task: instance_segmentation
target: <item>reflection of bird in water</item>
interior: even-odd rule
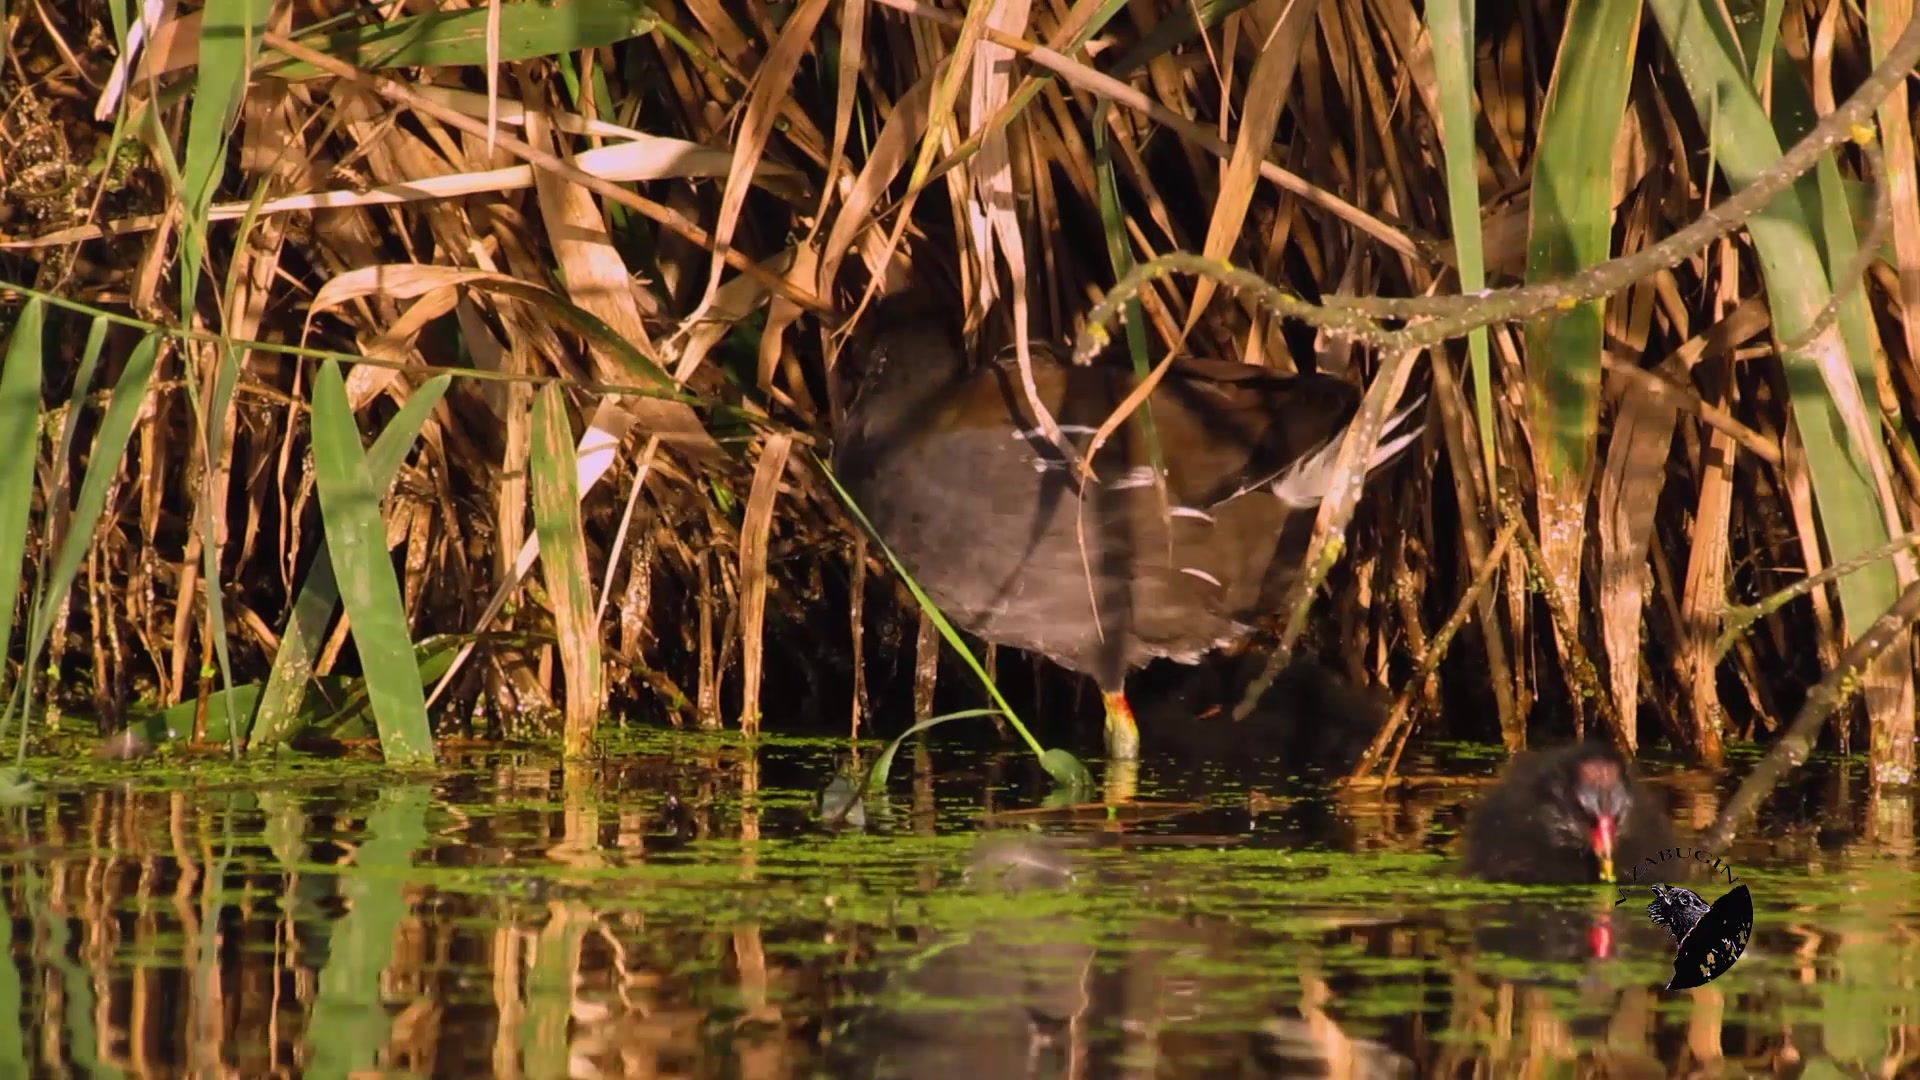
[[[1647,906],[1647,912],[1652,921],[1666,930],[1677,943],[1683,940],[1698,922],[1710,909],[1710,905],[1694,892],[1683,887],[1652,884],[1654,898]]]
[[[861,989],[869,999],[831,1043],[832,1074],[853,1077],[1010,1077],[1063,1073],[1068,1049],[1065,1031],[1088,1006],[1085,983],[1094,953],[1092,928],[1069,912],[1046,917],[1009,913],[966,930],[931,934]],[[968,887],[983,895],[1043,894],[1070,886],[1075,867],[1065,846],[1035,835],[989,834],[978,843],[965,876]]]
[[[903,927],[916,947],[896,952],[851,982],[852,997],[827,1046],[826,1074],[855,1078],[992,1078],[1132,1075],[1141,1054],[1161,1062],[1161,1075],[1209,1075],[1242,1062],[1255,1064],[1255,1075],[1328,1075],[1387,1080],[1414,1075],[1411,1063],[1387,1043],[1347,1035],[1328,1011],[1333,997],[1324,991],[1302,998],[1270,985],[1271,969],[1252,969],[1233,959],[1266,947],[1226,920],[1160,916],[1145,908],[1118,928],[1105,922],[1097,896],[1103,888],[1134,888],[1125,870],[1109,878],[1097,860],[1076,861],[1070,842],[1030,833],[995,833],[978,841],[963,879],[984,910],[927,934]],[[958,914],[974,902],[940,909]]]

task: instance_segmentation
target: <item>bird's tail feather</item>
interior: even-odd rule
[[[1270,489],[1275,496],[1289,505],[1303,509],[1317,506],[1330,491],[1338,476],[1335,466],[1341,443],[1346,435],[1344,429],[1316,450],[1293,463],[1270,481]],[[1394,460],[1424,432],[1425,420],[1419,420],[1403,431],[1399,429],[1424,409],[1426,398],[1423,393],[1407,406],[1388,418],[1381,430],[1381,439],[1370,456],[1366,471],[1368,475]]]

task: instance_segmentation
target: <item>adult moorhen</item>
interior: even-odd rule
[[[1521,754],[1510,763],[1505,776],[1475,811],[1467,830],[1465,863],[1468,874],[1490,880],[1526,883],[1576,883],[1613,880],[1615,863],[1639,867],[1676,843],[1668,813],[1657,795],[1636,781],[1627,763],[1608,745],[1580,743]]]
[[[1326,375],[1286,376],[1235,362],[1184,360],[1171,369],[1149,400],[1166,470],[1164,511],[1137,422],[1125,423],[1096,456],[1084,501],[1070,464],[1038,429],[1011,355],[970,370],[958,327],[927,297],[902,291],[878,303],[839,377],[851,391],[835,442],[834,468],[881,538],[954,624],[988,642],[1032,651],[1096,680],[1105,699],[1107,753],[1119,761],[1137,757],[1138,733],[1123,689],[1127,672],[1159,657],[1188,664],[1249,634],[1253,618],[1278,606],[1299,568],[1319,501],[1331,483],[1339,439],[1357,408],[1360,391]],[[1136,386],[1130,369],[1111,363],[1069,366],[1035,343],[1034,374],[1040,399],[1082,456],[1095,430]],[[1368,468],[1388,463],[1423,430],[1411,407],[1393,417]]]

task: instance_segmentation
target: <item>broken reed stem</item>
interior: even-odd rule
[[[1518,524],[1516,536],[1533,575],[1539,579],[1549,610],[1567,654],[1560,659],[1574,695],[1594,699],[1620,750],[1631,756],[1634,751],[1634,742],[1622,716],[1606,688],[1601,685],[1597,669],[1582,643],[1578,620],[1573,617],[1530,528],[1526,523],[1518,493],[1510,477],[1501,484],[1499,497],[1503,514],[1509,522]]]
[[[1464,627],[1479,599],[1490,587],[1495,573],[1502,562],[1519,526],[1518,520],[1510,519],[1503,528],[1468,588],[1461,596],[1451,616],[1434,635],[1416,666],[1415,673],[1396,699],[1385,723],[1358,763],[1342,781],[1350,786],[1367,779],[1380,760],[1388,745],[1404,724],[1410,736],[1412,726],[1409,717],[1413,697],[1432,675],[1459,630]],[[1401,737],[1396,745],[1393,757],[1395,763],[1407,740]]]
[[[718,730],[721,726],[718,702],[718,672],[715,658],[714,637],[715,606],[713,574],[708,551],[697,554],[698,608],[698,682],[695,707],[696,727],[702,731]]]
[[[853,682],[849,737],[856,753],[862,719],[867,699],[866,672],[864,662],[863,625],[866,576],[867,542],[864,530],[855,529],[853,538],[849,606],[850,632],[853,668],[852,677]]]
[[[918,626],[916,640],[914,692],[915,722],[930,718],[933,714],[934,696],[937,684],[941,635],[930,613],[925,608],[916,606]]]
[[[1787,771],[1806,761],[1821,728],[1860,688],[1859,675],[1895,644],[1903,640],[1906,629],[1920,617],[1920,581],[1908,586],[1888,609],[1843,652],[1835,666],[1809,694],[1799,713],[1762,761],[1757,764],[1723,808],[1713,827],[1703,834],[1699,845],[1710,851],[1725,851],[1746,818],[1750,817]]]
[[[760,700],[764,653],[764,617],[768,584],[768,548],[777,498],[793,444],[792,438],[777,433],[766,436],[756,468],[741,525],[739,549],[739,625],[743,672],[740,730],[749,738],[758,737],[761,717]]]

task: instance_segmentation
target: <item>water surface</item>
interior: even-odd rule
[[[1470,783],[1324,797],[1264,759],[1143,762],[1139,808],[1113,814],[1044,809],[1045,779],[1020,755],[951,750],[908,751],[862,829],[822,829],[815,803],[845,745],[671,735],[571,769],[536,751],[483,753],[401,781],[369,762],[306,762],[263,778],[205,758],[35,769],[48,785],[38,803],[0,810],[0,875],[11,964],[0,968],[0,1075],[263,1076],[1339,1076],[1710,1075],[1898,1076],[1920,1074],[1920,898],[1909,796],[1867,797],[1856,770],[1832,764],[1770,802],[1762,830],[1725,855],[1754,896],[1756,936],[1735,969],[1705,988],[1668,993],[1672,943],[1644,917],[1644,890],[1620,907],[1611,888],[1532,889],[1465,882],[1454,873],[1456,835],[1481,787]],[[1736,777],[1662,776],[1682,826],[1704,826]],[[1491,770],[1452,758],[1421,767]]]

